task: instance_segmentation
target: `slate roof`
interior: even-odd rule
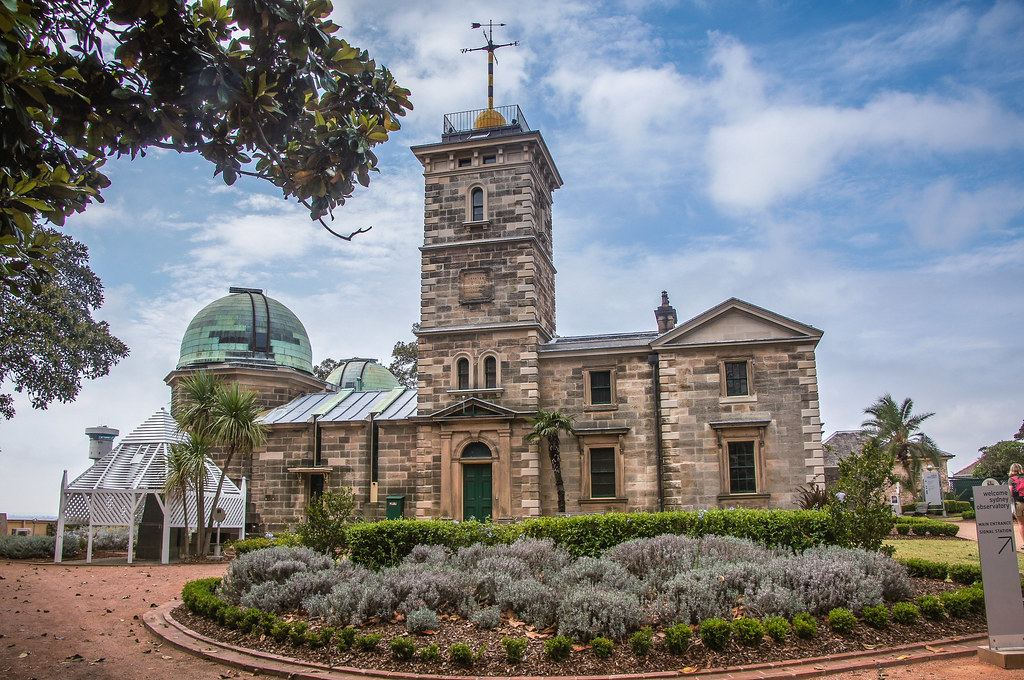
[[[557,337],[539,347],[539,351],[543,353],[574,350],[627,348],[631,347],[642,348],[648,347],[651,341],[657,338],[659,334],[655,331],[644,331],[640,332],[579,336]]]

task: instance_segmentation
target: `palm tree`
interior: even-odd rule
[[[902,468],[904,479],[910,487],[916,499],[920,497],[918,482],[923,461],[928,461],[938,467],[942,464],[942,453],[932,439],[920,429],[921,423],[935,414],[933,413],[912,414],[913,400],[907,397],[899,406],[887,392],[864,412],[872,417],[862,423],[863,432],[870,440],[892,456]]]
[[[560,433],[575,434],[573,423],[575,416],[563,413],[560,409],[550,412],[539,410],[534,418],[529,418],[528,422],[534,430],[526,436],[528,442],[546,441],[557,493],[558,512],[563,514],[566,510],[565,492],[561,469],[560,444]]]
[[[205,486],[207,478],[207,470],[206,463],[209,457],[209,445],[205,434],[197,433],[192,435],[184,442],[173,444],[167,460],[167,476],[165,482],[165,491],[169,492],[169,497],[180,495],[183,507],[185,536],[185,557],[189,557],[190,543],[190,529],[187,503],[190,490],[194,491],[197,514],[197,552],[202,543],[205,535],[202,523],[205,513]]]
[[[209,428],[215,442],[227,448],[227,453],[213,500],[213,509],[217,509],[225,476],[235,455],[239,453],[244,456],[251,455],[253,449],[263,444],[266,438],[266,427],[258,421],[261,411],[256,391],[242,391],[236,382],[231,387],[220,387],[216,393],[216,398],[211,408]],[[213,527],[213,511],[208,521],[206,541],[203,545],[204,554],[208,550]]]
[[[179,385],[175,407],[175,417],[182,429],[189,434],[200,432],[208,433],[210,429],[212,409],[217,399],[217,392],[222,389],[222,381],[213,374],[203,371],[199,371],[184,378]]]

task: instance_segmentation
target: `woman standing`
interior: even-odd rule
[[[1024,467],[1019,463],[1013,463],[1009,470],[1009,477],[1008,484],[1010,488],[1013,505],[1014,516],[1021,528],[1022,540],[1018,545],[1018,550],[1024,550]]]

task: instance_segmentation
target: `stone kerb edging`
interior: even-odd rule
[[[875,650],[752,665],[698,670],[691,673],[672,671],[625,675],[565,677],[540,677],[490,678],[486,680],[652,680],[683,676],[707,679],[754,680],[810,678],[848,671],[890,667],[934,660],[976,655],[979,644],[987,640],[985,633]],[[304,680],[349,680],[372,678],[384,678],[392,680],[485,680],[471,676],[445,676],[372,670],[299,661],[293,658],[227,644],[205,636],[184,626],[171,617],[171,611],[182,603],[175,601],[144,612],[143,624],[155,636],[169,644],[195,656],[246,671]]]

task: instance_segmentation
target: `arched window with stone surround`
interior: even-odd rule
[[[462,390],[469,389],[470,372],[469,369],[469,360],[466,358],[459,358],[456,364],[456,375],[457,389]]]
[[[497,362],[495,356],[486,356],[483,363],[484,373],[484,387],[488,389],[497,388]]]
[[[482,187],[474,187],[471,192],[471,208],[470,212],[471,216],[471,221],[484,221],[484,193]]]

